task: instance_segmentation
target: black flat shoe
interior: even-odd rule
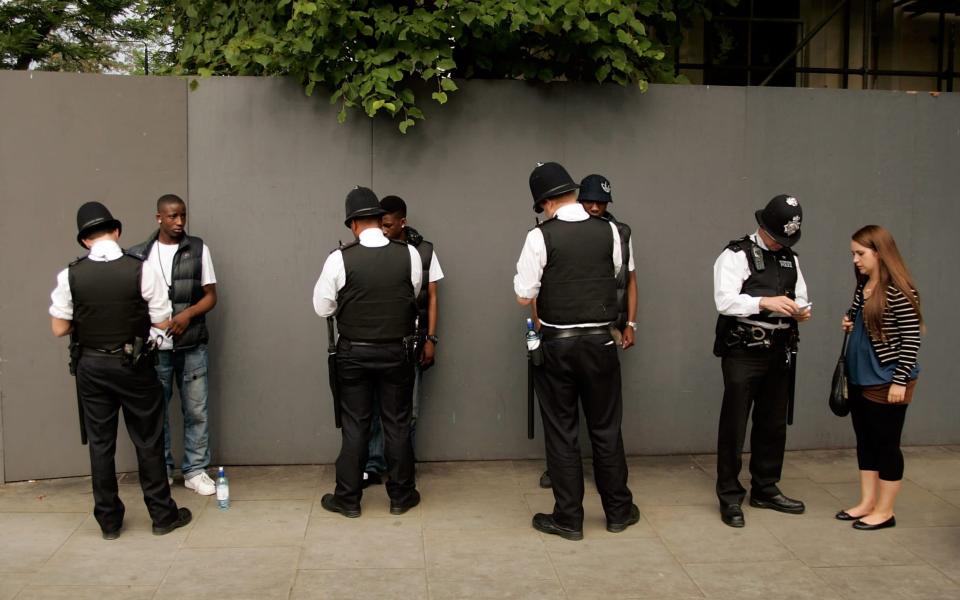
[[[736,528],[741,528],[745,526],[745,519],[741,507],[735,504],[721,507],[721,518],[724,524]]]
[[[835,519],[843,521],[856,521],[867,515],[858,516],[854,516],[848,513],[844,509],[835,514]]]
[[[770,509],[789,514],[802,514],[805,510],[805,505],[801,501],[790,498],[781,493],[770,497],[757,497],[751,494],[750,503],[751,507]]]
[[[418,491],[413,490],[406,501],[396,503],[391,500],[389,512],[393,515],[402,515],[419,504],[421,500],[421,497]]]
[[[161,526],[153,525],[152,532],[155,535],[165,535],[173,531],[190,523],[192,519],[192,512],[187,508],[182,507],[178,509],[178,518],[171,524],[167,526]]]
[[[583,534],[582,529],[570,529],[557,524],[551,515],[538,513],[533,516],[532,524],[535,529],[541,532],[548,534],[557,535],[565,539],[573,541],[578,541],[583,539]]]
[[[606,528],[608,532],[615,533],[619,533],[623,531],[628,527],[633,525],[639,522],[640,516],[639,508],[634,503],[631,507],[629,515],[627,520],[623,522],[607,522]]]
[[[869,531],[895,527],[896,523],[895,516],[891,516],[888,520],[877,524],[869,524],[858,519],[851,525],[855,529],[865,531]]]
[[[337,513],[349,518],[355,518],[360,517],[361,513],[360,508],[352,509],[344,506],[337,498],[334,494],[325,494],[321,499],[321,505],[326,511]]]
[[[539,480],[539,485],[541,488],[548,489],[552,488],[552,481],[548,471],[544,471]]]

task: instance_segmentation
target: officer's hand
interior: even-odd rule
[[[852,332],[854,325],[848,315],[843,315],[841,326],[843,331],[848,332]]]
[[[424,344],[420,359],[420,364],[421,370],[426,370],[434,364],[435,348],[435,343],[427,339]]]
[[[788,315],[794,315],[801,312],[796,303],[791,299],[785,296],[777,296],[775,297],[762,297],[759,304],[761,309],[783,314]]]
[[[173,317],[170,322],[170,325],[167,330],[168,334],[175,336],[181,335],[186,330],[190,323],[190,318],[185,311]]]
[[[906,386],[901,385],[897,384],[891,384],[889,388],[887,401],[890,403],[894,403],[894,404],[903,402],[905,399],[905,394]]]
[[[810,319],[812,315],[812,309],[809,307],[792,316],[797,322],[803,322]]]
[[[622,338],[621,347],[625,350],[634,345],[635,341],[635,333],[634,328],[628,325],[623,329],[622,334]]]

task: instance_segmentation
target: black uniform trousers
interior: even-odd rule
[[[95,351],[86,350],[80,358],[77,369],[78,392],[83,408],[91,465],[95,517],[103,531],[117,531],[122,525],[125,508],[119,497],[115,463],[115,456],[119,413],[122,409],[125,424],[136,451],[140,483],[144,500],[154,525],[164,527],[173,523],[178,517],[178,509],[170,494],[165,463],[163,441],[163,412],[162,389],[152,363],[132,367],[124,366],[118,356],[100,355]]]
[[[627,485],[628,474],[621,432],[622,414],[621,374],[616,344],[608,334],[542,340],[544,364],[534,370],[534,382],[540,406],[544,430],[547,470],[550,474],[555,501],[553,515],[554,521],[565,527],[581,529],[584,516],[582,503],[584,494],[583,469],[579,441],[579,398],[582,404],[592,448],[595,481],[607,519],[612,522],[628,521],[633,497]]]
[[[790,377],[790,371],[786,361],[786,333],[774,335],[771,348],[732,348],[722,359],[724,394],[719,424],[716,490],[721,506],[741,504],[745,496],[745,490],[738,479],[742,464],[741,455],[746,433],[748,418],[752,416],[750,473],[751,477],[751,494],[760,497],[769,497],[779,493],[777,485],[781,477],[786,437],[786,423]]]
[[[407,501],[415,489],[415,471],[410,433],[414,379],[414,364],[405,357],[402,343],[374,344],[359,344],[340,338],[336,359],[339,397],[342,413],[342,447],[336,462],[336,484],[335,495],[342,504],[350,508],[359,508],[362,495],[362,477],[367,460],[372,415],[378,400],[384,439],[384,455],[387,465],[388,480],[385,487],[392,502],[399,503]]]

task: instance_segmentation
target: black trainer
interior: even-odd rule
[[[178,517],[174,522],[167,526],[161,526],[153,525],[152,529],[153,535],[165,535],[173,531],[190,523],[192,519],[192,512],[187,508],[182,507],[178,509]]]

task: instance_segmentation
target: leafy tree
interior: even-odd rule
[[[443,105],[457,88],[454,78],[505,78],[546,81],[567,80],[609,82],[646,88],[649,81],[676,82],[671,47],[682,39],[682,31],[695,17],[709,17],[711,2],[733,3],[737,0],[643,0],[632,2],[609,0],[395,0],[276,0],[265,2],[250,0],[175,0],[172,35],[178,51],[178,73],[202,75],[291,75],[301,81],[308,96],[319,86],[331,93],[331,102],[340,104],[339,121],[345,120],[348,108],[359,107],[369,116],[384,112],[398,119],[402,133],[424,116],[415,92],[426,81],[433,100]]]
[[[171,0],[148,2],[141,0],[109,0],[68,2],[56,0],[0,0],[0,68],[24,70],[30,69],[94,72],[130,70],[130,65],[125,64],[124,57],[136,56],[142,49],[131,50],[141,44],[156,47],[162,35],[165,19]]]

